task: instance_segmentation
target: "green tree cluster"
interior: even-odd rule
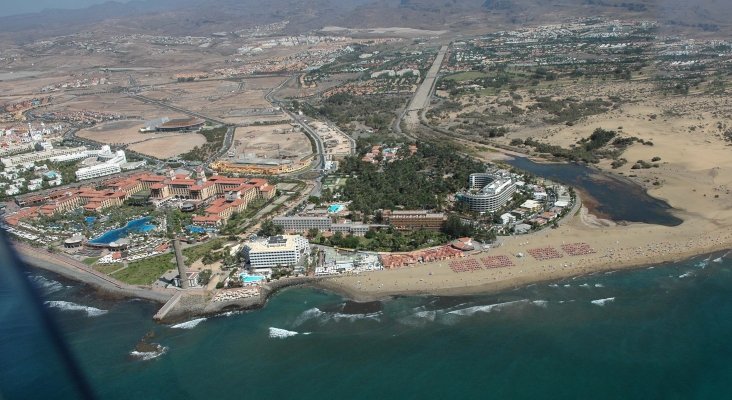
[[[356,157],[348,157],[341,164],[341,171],[352,176],[340,190],[341,198],[352,202],[349,207],[351,211],[358,211],[372,216],[378,209],[439,209],[443,207],[446,197],[464,188],[471,173],[484,171],[485,165],[459,153],[455,147],[443,145],[420,143],[416,154],[399,159],[381,166],[362,162]]]

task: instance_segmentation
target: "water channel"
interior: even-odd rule
[[[629,180],[607,173],[602,172],[582,164],[574,163],[538,163],[524,157],[516,157],[506,161],[507,164],[531,174],[574,187],[580,194],[584,203],[593,214],[599,217],[616,221],[638,222],[668,226],[677,226],[684,221],[672,213],[673,208],[666,202],[648,195],[643,187]]]

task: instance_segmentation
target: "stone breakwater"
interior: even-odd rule
[[[88,285],[105,294],[114,296],[145,299],[163,304],[160,310],[152,317],[157,321],[163,323],[173,323],[182,321],[192,318],[210,316],[233,311],[242,311],[256,309],[263,307],[269,298],[278,291],[288,287],[304,285],[316,285],[326,278],[302,277],[285,278],[262,285],[259,295],[243,298],[221,301],[213,301],[213,293],[198,289],[184,291],[177,289],[153,289],[125,284],[96,271],[77,261],[63,255],[55,254],[20,243],[14,243],[15,248],[23,261],[30,267],[43,269],[60,275],[72,280]]]
[[[228,312],[252,310],[264,307],[268,299],[278,291],[289,287],[305,285],[314,285],[325,278],[301,277],[293,278],[285,278],[262,285],[259,295],[245,298],[241,298],[223,301],[213,301],[212,293],[199,290],[180,291],[164,305],[154,317],[157,322],[169,324],[188,320],[192,318],[212,316]]]

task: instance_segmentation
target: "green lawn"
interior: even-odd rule
[[[108,275],[117,270],[123,267],[123,263],[114,263],[110,264],[105,264],[93,265],[95,270]]]
[[[463,81],[467,81],[482,78],[488,77],[489,75],[483,72],[477,71],[464,71],[466,72],[461,72],[447,76],[444,78],[460,82]]]
[[[162,274],[171,269],[177,268],[176,266],[173,253],[169,253],[133,262],[127,268],[112,274],[113,277],[125,283],[137,285],[148,285],[154,283]],[[210,252],[215,252],[214,248],[223,245],[226,241],[223,239],[216,239],[200,245],[187,248],[182,251],[188,265],[202,258],[206,254]],[[121,267],[118,263],[112,271]]]
[[[217,249],[220,249],[227,241],[223,239],[214,239],[216,240],[211,240],[203,244],[186,248],[182,252],[186,260],[186,263],[189,265],[202,258],[208,253],[213,252]]]
[[[168,253],[130,263],[129,267],[112,275],[115,278],[126,283],[136,285],[148,285],[153,283],[165,272],[176,267],[173,261],[175,256],[171,253]]]
[[[94,264],[98,261],[100,257],[88,257],[83,260],[83,263],[89,266],[93,265]]]
[[[490,87],[478,91],[478,94],[482,96],[495,96],[499,94],[501,89],[497,88]]]

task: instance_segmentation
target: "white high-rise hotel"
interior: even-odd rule
[[[247,242],[242,250],[245,258],[253,268],[271,268],[281,266],[292,266],[298,263],[305,256],[310,253],[310,247],[307,239],[299,235],[281,235],[279,236],[272,236],[265,240],[260,240]]]
[[[497,175],[485,173],[476,173],[469,176],[470,191],[457,194],[458,200],[467,204],[470,209],[479,213],[494,212],[500,210],[512,197],[516,189],[516,184],[514,180],[506,174],[502,175]]]

